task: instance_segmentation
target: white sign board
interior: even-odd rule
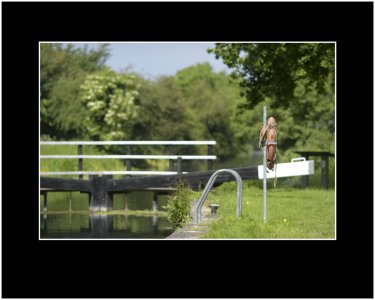
[[[276,177],[278,178],[283,177],[298,176],[309,175],[314,174],[314,161],[312,160],[308,160],[310,161],[305,161],[285,163],[278,163],[274,169],[273,171],[267,169],[266,177],[269,178],[275,178],[275,169],[276,171]],[[263,165],[259,165],[258,168],[258,177],[259,179],[263,179]]]

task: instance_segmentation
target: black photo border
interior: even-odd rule
[[[92,2],[88,3],[78,2],[2,2],[2,297],[7,298],[127,298],[131,297],[154,298],[158,297],[193,298],[254,298],[321,298],[373,298],[373,174],[372,170],[373,162],[373,2],[233,2]],[[193,241],[42,241],[38,239],[38,180],[38,97],[38,46],[40,41],[95,41],[333,41],[337,43],[337,184],[337,241],[204,241],[197,243]],[[358,167],[364,175],[358,176]]]

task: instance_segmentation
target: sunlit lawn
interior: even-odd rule
[[[243,191],[242,214],[241,218],[236,218],[236,192],[234,183],[228,183],[217,188],[206,202],[205,206],[211,203],[216,203],[220,205],[218,212],[218,219],[210,224],[210,231],[203,237],[208,238],[228,238],[281,239],[285,238],[298,239],[335,239],[335,195],[334,190],[308,189],[276,188],[270,188],[267,192],[267,222],[264,224],[263,215],[263,190],[257,187],[244,186]]]

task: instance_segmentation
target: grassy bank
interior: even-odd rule
[[[238,238],[245,239],[249,238],[260,239],[288,238],[307,239],[313,238],[322,239],[330,239],[335,238],[335,201],[334,190],[308,189],[269,188],[267,194],[267,206],[268,216],[266,225],[263,220],[263,190],[257,187],[248,185],[248,181],[244,186],[243,191],[242,216],[237,219],[235,215],[236,209],[236,188],[235,183],[227,183],[217,188],[206,202],[205,206],[211,203],[215,203],[220,205],[218,212],[218,219],[210,223],[210,230],[203,238]]]

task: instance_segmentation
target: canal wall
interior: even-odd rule
[[[208,207],[202,207],[202,220],[199,224],[194,224],[192,219],[188,224],[187,224],[181,228],[177,229],[177,230],[167,237],[164,239],[188,239],[186,240],[200,239],[204,234],[208,232],[209,228],[209,224],[207,224],[215,218],[211,216],[210,210],[211,211]],[[194,201],[190,207],[195,208],[196,201]],[[193,215],[193,210],[192,208],[191,215]]]

